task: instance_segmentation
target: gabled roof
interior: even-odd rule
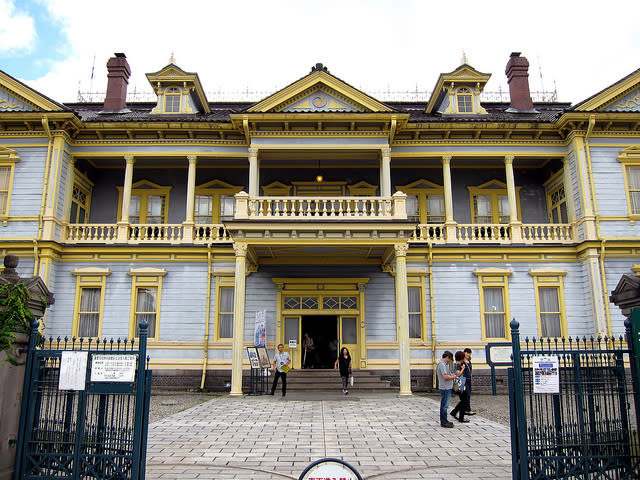
[[[248,108],[246,113],[322,112],[392,112],[393,109],[350,85],[329,73],[326,67],[319,63],[311,69],[309,74]]]
[[[575,105],[570,109],[571,111],[614,112],[640,112],[640,68],[594,95]]]
[[[11,76],[0,70],[0,112],[22,112],[29,111],[33,112],[44,111],[69,111],[66,107],[54,101]]]
[[[210,107],[203,88],[200,82],[198,74],[193,72],[186,72],[173,63],[170,63],[162,69],[153,73],[147,73],[146,76],[155,92],[157,84],[171,84],[186,83],[193,86],[195,91],[195,98],[199,104],[197,108],[206,113],[210,113]]]
[[[452,72],[440,74],[426,109],[426,113],[432,113],[441,103],[446,91],[445,87],[447,84],[464,85],[479,85],[482,91],[492,74],[481,73],[466,63],[463,63]]]

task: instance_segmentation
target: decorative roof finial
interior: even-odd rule
[[[464,50],[463,51],[462,53],[461,64],[468,64],[468,59]]]
[[[172,51],[170,56],[169,63],[172,64],[176,64],[175,56],[173,51]]]
[[[311,72],[318,71],[323,71],[328,73],[328,70],[326,66],[325,66],[321,63],[316,63],[316,65],[311,67]]]

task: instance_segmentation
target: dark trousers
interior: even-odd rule
[[[458,415],[459,420],[462,421],[464,418],[468,403],[468,391],[466,388],[464,391],[458,394],[460,399],[453,411],[451,413],[452,416]]]
[[[273,383],[271,391],[272,396],[273,395],[275,391],[277,386],[278,380],[281,376],[282,380],[282,395],[285,396],[286,394],[286,378],[287,376],[285,372],[280,372],[280,371],[276,369]]]

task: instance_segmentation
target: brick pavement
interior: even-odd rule
[[[456,422],[453,429],[440,428],[438,414],[439,402],[422,396],[399,397],[395,394],[323,395],[323,400],[317,400],[318,395],[293,392],[284,397],[278,396],[222,396],[149,425],[146,479],[232,479],[241,480],[298,479],[303,470],[314,461],[327,457],[339,458],[354,466],[365,480],[412,480],[416,479],[443,480],[453,477],[481,479],[511,479],[510,428],[475,415],[467,425]]]

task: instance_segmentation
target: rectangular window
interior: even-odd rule
[[[159,224],[164,223],[165,215],[165,196],[153,195],[149,195],[147,198],[147,208],[146,223],[151,224]]]
[[[196,224],[212,224],[212,215],[213,195],[196,195],[195,200],[195,205],[194,220]]]
[[[99,337],[101,295],[102,291],[102,287],[82,287],[80,297],[80,306],[78,312],[78,321],[77,336],[82,337]]]
[[[218,293],[219,297],[218,306],[218,338],[232,338],[233,334],[234,287],[220,287]]]
[[[235,200],[234,196],[224,195],[220,195],[220,221],[228,221],[233,220],[235,213]]]
[[[135,329],[135,336],[139,337],[139,325],[142,320],[145,320],[148,324],[148,338],[155,338],[156,336],[158,287],[136,287],[136,297],[134,313]]]
[[[129,337],[138,337],[140,332],[139,325],[142,320],[146,321],[148,325],[147,335],[149,340],[156,340],[159,338],[160,322],[160,313],[162,282],[162,277],[167,273],[165,269],[160,269],[152,267],[145,267],[141,268],[132,268],[128,273],[132,278],[132,283]]]
[[[170,113],[176,113],[180,112],[180,106],[181,94],[167,94],[166,97],[165,112]]]
[[[627,180],[627,185],[630,205],[631,215],[640,215],[640,166],[626,166]]]
[[[444,223],[445,219],[444,196],[442,195],[427,195],[427,223]]]
[[[419,207],[419,201],[417,195],[407,195],[406,200],[406,208],[408,220],[418,223],[420,222]]]
[[[558,272],[558,274],[550,275],[548,270],[542,271],[531,270],[530,273],[534,278],[534,286],[536,291],[536,295],[538,318],[538,333],[540,337],[549,338],[562,337],[567,335],[565,316],[562,277],[567,272]]]
[[[492,223],[491,201],[491,197],[487,195],[477,195],[474,197],[475,217],[475,223]]]
[[[408,287],[408,306],[409,328],[409,338],[422,338],[422,306],[421,297],[422,287]]]
[[[8,215],[8,203],[10,187],[11,179],[12,167],[6,166],[2,166],[0,169],[0,215]]]
[[[508,277],[511,273],[510,269],[492,268],[478,269],[473,273],[478,276],[479,284],[480,307],[481,317],[481,327],[483,340],[502,340],[510,338],[508,327],[509,314]]]
[[[130,201],[129,214],[129,222],[133,224],[140,224],[140,215],[141,195],[131,195]]]
[[[73,337],[100,337],[102,334],[102,315],[106,285],[106,279],[110,274],[109,268],[87,267],[83,268],[74,270],[72,274],[77,277],[76,286],[74,311],[72,333]]]
[[[90,194],[78,185],[74,184],[72,189],[71,210],[69,222],[78,224],[87,223],[88,217]]]
[[[490,338],[506,338],[505,331],[505,308],[503,288],[499,287],[487,287],[483,289],[484,301],[484,317],[485,337]]]

